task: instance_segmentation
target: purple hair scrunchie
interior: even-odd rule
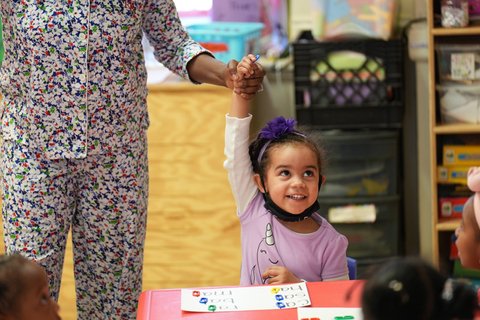
[[[282,116],[280,116],[275,118],[268,122],[264,128],[262,128],[259,134],[259,137],[267,140],[261,149],[257,158],[257,162],[260,164],[264,154],[269,144],[274,140],[279,138],[284,135],[289,133],[293,133],[303,137],[305,137],[304,135],[296,131],[295,130],[296,121],[293,119],[286,119]]]
[[[285,134],[294,132],[295,130],[296,121],[293,119],[285,119],[282,115],[269,121],[265,127],[261,129],[259,136],[264,139],[270,140],[277,139]]]

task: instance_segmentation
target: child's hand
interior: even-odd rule
[[[242,58],[242,59],[237,66],[237,73],[238,79],[243,80],[241,79],[248,78],[253,75],[258,68],[258,66],[255,62],[257,61],[258,57],[257,57],[252,54],[250,54],[246,56]]]
[[[250,100],[253,96],[253,95],[259,91],[258,86],[258,80],[256,76],[264,73],[260,66],[255,62],[258,60],[258,56],[250,54],[246,56],[238,63],[236,71],[236,76],[235,80],[233,84],[235,93],[240,95],[244,98]],[[240,89],[244,89],[243,93]],[[260,86],[261,89],[261,83]]]
[[[281,266],[274,266],[267,268],[265,272],[261,275],[263,279],[267,279],[266,283],[271,284],[276,284],[274,285],[282,284],[295,283],[302,282],[302,280],[297,277],[292,273],[285,267]]]

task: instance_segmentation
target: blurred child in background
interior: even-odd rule
[[[472,195],[464,205],[462,216],[462,221],[460,225],[455,231],[456,239],[455,243],[458,250],[458,256],[463,267],[473,269],[480,269],[480,230],[476,214],[474,208],[474,197]]]
[[[6,255],[0,257],[0,320],[56,320],[60,319],[59,313],[59,306],[50,296],[47,276],[45,270],[38,264],[18,254]]]
[[[470,319],[474,319],[474,314],[477,307],[477,299],[475,291],[468,285],[457,280],[449,279],[441,274],[421,258],[408,257],[406,258],[397,258],[390,260],[379,267],[372,276],[365,284],[362,296],[362,307],[364,320],[437,320]]]
[[[456,244],[460,261],[463,267],[467,268],[480,269],[480,189],[480,168],[473,167],[468,170],[467,181],[468,187],[475,193],[465,204],[463,209],[461,225],[456,230]]]

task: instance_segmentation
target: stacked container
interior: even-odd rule
[[[480,45],[476,44],[448,43],[436,45],[438,80],[437,91],[439,96],[441,117],[442,123],[448,124],[455,123],[480,123]]]
[[[311,126],[319,135],[320,144],[325,147],[328,159],[325,172],[326,182],[319,193],[320,213],[340,232],[346,235],[349,241],[347,255],[357,259],[359,279],[366,276],[366,270],[370,265],[380,263],[389,258],[401,254],[403,238],[402,234],[403,208],[401,180],[401,134],[403,118],[403,43],[399,40],[362,39],[322,42],[311,40],[301,40],[293,44],[296,114],[299,124]]]

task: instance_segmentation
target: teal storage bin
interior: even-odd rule
[[[256,54],[259,50],[261,34],[264,26],[262,23],[252,22],[214,22],[203,24],[194,24],[187,27],[188,32],[193,39],[201,44],[205,48],[213,53],[216,58],[226,63],[232,59],[239,60],[247,54],[251,53]]]

